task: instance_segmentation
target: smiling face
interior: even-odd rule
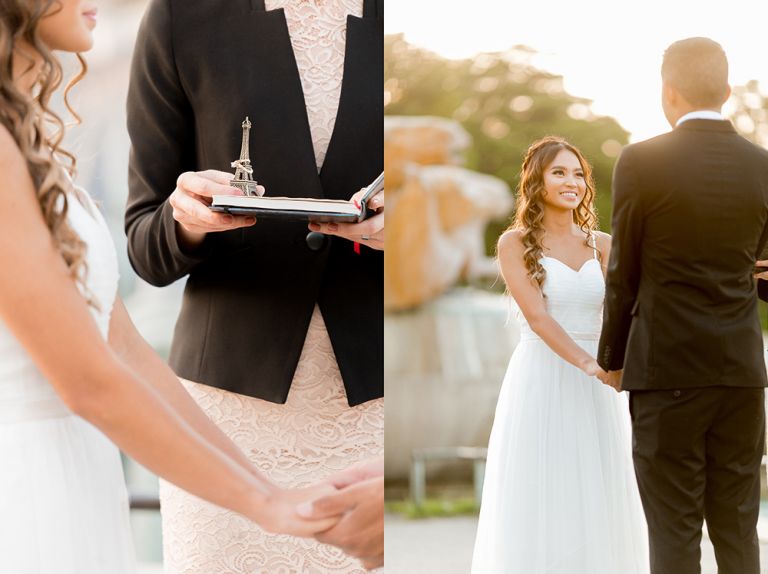
[[[93,45],[93,36],[92,32],[96,25],[97,5],[94,0],[56,0],[52,4],[45,16],[40,20],[37,31],[40,39],[49,49],[70,52],[83,52],[89,50]]]
[[[561,149],[550,164],[546,166],[542,174],[544,189],[543,199],[546,206],[560,210],[575,210],[583,200],[587,189],[584,170],[577,156],[572,152],[566,149]]]

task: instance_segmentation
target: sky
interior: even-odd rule
[[[408,41],[450,58],[471,57],[481,52],[502,51],[521,43],[540,52],[534,62],[538,67],[564,76],[564,88],[573,95],[593,100],[592,110],[597,114],[614,116],[631,134],[630,141],[639,141],[669,130],[660,105],[661,80],[659,71],[664,50],[673,41],[692,36],[707,36],[721,43],[729,59],[731,84],[738,85],[756,78],[764,93],[768,93],[768,0],[731,0],[724,2],[681,0],[645,0],[641,2],[586,0],[567,2],[563,0],[475,0],[468,2],[437,0],[388,0],[385,21],[386,34],[403,33]]]

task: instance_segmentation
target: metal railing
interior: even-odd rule
[[[160,501],[158,495],[154,494],[146,494],[130,492],[129,495],[129,504],[131,510],[145,510],[160,511]]]
[[[410,488],[411,498],[416,508],[422,508],[426,495],[426,462],[438,460],[470,460],[473,464],[473,482],[475,503],[479,507],[481,500],[487,453],[487,448],[479,447],[460,447],[441,447],[416,449],[412,451],[410,475]]]

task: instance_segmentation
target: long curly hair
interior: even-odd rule
[[[87,265],[85,257],[86,245],[68,222],[68,192],[78,195],[72,182],[76,174],[76,158],[61,147],[65,132],[65,123],[50,107],[51,98],[63,82],[62,64],[36,33],[40,20],[60,3],[56,0],[0,0],[0,122],[11,134],[26,160],[43,216],[55,245],[60,252],[72,277],[84,290],[90,304],[96,306],[86,287]],[[26,72],[32,72],[36,61],[29,47],[42,62],[30,94],[22,93],[14,83],[14,56],[18,57],[17,64],[27,65]],[[64,89],[64,104],[77,124],[81,120],[70,105],[68,97],[71,88],[83,78],[87,71],[86,61],[78,54],[80,69]]]
[[[585,234],[585,244],[596,248],[594,233],[598,224],[596,211],[594,206],[595,186],[590,165],[578,149],[561,137],[547,136],[531,144],[525,155],[519,184],[517,189],[518,199],[516,212],[513,222],[505,231],[516,230],[521,231],[521,238],[524,248],[524,260],[529,277],[537,284],[542,293],[546,272],[540,261],[543,254],[543,238],[545,231],[543,227],[545,190],[544,183],[544,171],[552,163],[559,152],[567,149],[577,157],[583,171],[586,185],[586,192],[581,202],[573,212],[573,220]]]

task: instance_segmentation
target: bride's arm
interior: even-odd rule
[[[294,500],[286,501],[282,491],[263,478],[247,470],[229,454],[224,452],[175,411],[164,396],[124,364],[101,335],[46,226],[24,158],[9,133],[0,125],[0,267],[4,276],[0,282],[0,318],[25,348],[40,370],[72,411],[98,427],[123,450],[152,471],[196,495],[250,517],[269,529],[306,535],[328,527],[335,523],[301,523],[294,512],[284,512]]]
[[[109,337],[109,345],[125,365],[131,369],[137,377],[145,381],[150,381],[153,387],[169,405],[173,405],[174,411],[194,430],[229,457],[249,473],[257,474],[253,466],[242,451],[206,416],[179,381],[171,369],[137,331],[121,299],[116,297],[110,318]]]
[[[498,258],[502,274],[510,294],[516,301],[532,330],[556,353],[565,360],[590,375],[596,375],[601,372],[594,357],[581,348],[551,316],[547,311],[541,291],[528,275],[523,256],[524,251],[519,232],[513,230],[502,235],[498,243]]]

